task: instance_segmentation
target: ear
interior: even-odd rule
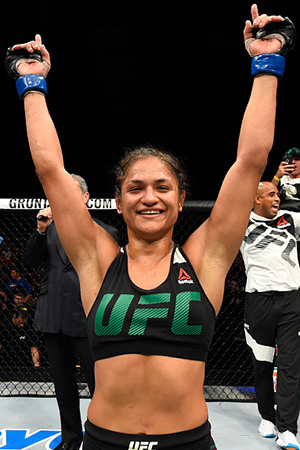
[[[90,197],[90,194],[87,192],[83,194],[84,203],[87,204],[88,201]]]
[[[181,212],[183,208],[183,206],[186,196],[186,192],[184,191],[179,197],[179,212]]]
[[[118,214],[122,214],[121,200],[119,196],[117,195],[116,194],[115,199],[116,205]]]
[[[256,194],[255,196],[254,203],[256,205],[260,205],[260,199],[259,195]]]

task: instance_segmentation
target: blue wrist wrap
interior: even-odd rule
[[[285,58],[279,54],[271,53],[269,54],[262,54],[252,58],[251,71],[252,76],[254,77],[258,75],[265,74],[272,74],[276,76],[281,79],[284,73],[285,65]]]
[[[46,95],[47,93],[47,86],[46,79],[42,76],[34,74],[27,74],[29,75],[24,75],[20,77],[16,80],[16,85],[18,94],[21,99],[23,99],[25,95],[28,91],[37,91],[41,92]]]

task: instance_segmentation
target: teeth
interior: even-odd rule
[[[140,214],[147,215],[155,214],[159,214],[161,212],[157,210],[150,210],[148,211],[140,211]]]

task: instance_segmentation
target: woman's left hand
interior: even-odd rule
[[[260,29],[264,28],[267,25],[272,22],[280,22],[284,19],[280,16],[268,16],[265,14],[259,15],[258,8],[256,4],[254,4],[251,9],[252,19],[252,24],[250,20],[247,20],[245,25],[244,32],[245,45],[247,50],[251,56],[257,56],[261,54],[268,53],[276,53],[281,49],[282,43],[279,39],[275,38],[259,39],[254,39],[252,32],[252,27],[256,27]]]

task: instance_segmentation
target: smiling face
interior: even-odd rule
[[[134,237],[146,240],[154,240],[162,238],[168,234],[172,235],[174,225],[178,216],[178,212],[182,210],[185,194],[179,195],[179,189],[178,182],[166,164],[158,158],[153,156],[149,156],[140,159],[131,164],[124,179],[121,190],[121,195],[116,197],[117,206],[119,214],[123,214],[123,216],[128,228],[128,237]]]
[[[271,219],[275,217],[278,212],[280,204],[280,200],[277,188],[272,183],[268,182],[263,182],[259,184],[259,185],[256,197],[255,196],[254,211],[255,213],[263,217]]]

